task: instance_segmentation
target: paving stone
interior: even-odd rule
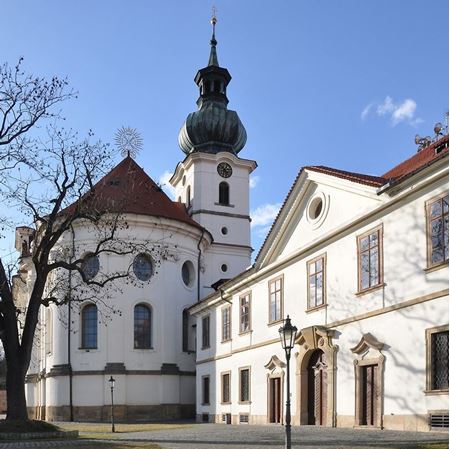
[[[188,428],[115,434],[119,439],[125,441],[137,441],[157,443],[168,449],[284,449],[284,427],[278,426],[256,426],[246,425],[234,426],[215,424],[195,424]],[[406,432],[383,430],[373,430],[334,428],[323,428],[312,426],[292,427],[292,448],[297,449],[380,449],[409,448],[413,443],[448,442],[448,432]],[[51,441],[36,441],[0,443],[0,449],[57,448],[61,445],[101,447],[98,440],[94,441],[84,440],[55,440]]]

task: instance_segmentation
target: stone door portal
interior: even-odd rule
[[[317,350],[311,355],[308,366],[308,424],[313,425],[326,425],[327,407],[327,371],[326,356],[322,350]]]

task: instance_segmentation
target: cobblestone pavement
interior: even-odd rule
[[[124,434],[121,438],[129,440],[144,440],[159,444],[168,449],[284,449],[284,427],[278,426],[232,426],[212,424],[198,424],[188,428],[165,431],[143,432],[131,434]],[[448,441],[448,433],[428,433],[368,430],[336,428],[321,428],[313,426],[292,427],[292,447],[300,449],[346,449],[350,448],[367,449],[372,448],[381,449],[406,448],[417,442]]]
[[[188,428],[146,432],[139,432],[115,434],[122,440],[148,442],[157,443],[166,449],[284,449],[284,428],[279,426],[233,426],[210,424],[196,424]],[[292,427],[292,447],[296,449],[394,449],[409,448],[415,443],[422,442],[426,443],[435,441],[439,442],[448,441],[448,433],[425,433],[351,429],[337,428],[320,428],[312,426]],[[31,441],[27,442],[0,442],[0,449],[57,448],[63,442],[59,441]],[[77,440],[64,441],[64,445],[82,446],[101,448],[99,441]]]

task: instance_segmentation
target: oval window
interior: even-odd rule
[[[192,262],[190,261],[185,261],[182,266],[182,277],[183,281],[186,286],[191,287],[193,284],[195,275],[194,266]]]
[[[83,262],[82,263],[81,268],[87,280],[91,280],[92,279],[98,274],[100,266],[98,256],[97,256],[93,254],[89,254],[87,255],[86,255]]]
[[[227,272],[228,268],[229,267],[225,264],[222,264],[221,267],[222,272]]]
[[[142,253],[136,256],[133,262],[133,270],[137,278],[142,281],[148,281],[153,274],[153,265],[151,257],[147,254]]]
[[[321,198],[315,198],[311,203],[309,209],[309,215],[310,219],[315,220],[319,217],[322,211],[323,206],[323,202]]]

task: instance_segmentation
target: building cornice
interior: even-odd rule
[[[389,200],[384,202],[377,207],[356,217],[355,219],[345,222],[338,227],[330,231],[316,239],[301,247],[281,260],[277,260],[271,264],[261,268],[255,265],[251,273],[243,278],[242,274],[224,284],[221,289],[222,294],[216,293],[211,294],[198,303],[194,305],[189,309],[191,314],[201,313],[208,308],[222,302],[225,299],[230,299],[234,293],[245,287],[246,288],[257,281],[265,278],[299,260],[322,247],[332,240],[343,237],[354,232],[370,223],[380,218],[388,212],[390,208],[427,187],[442,180],[448,179],[448,170],[446,166],[444,167],[439,166],[439,170],[427,178],[414,184],[410,189],[404,190],[394,197],[385,197]],[[435,172],[437,167],[433,165],[433,169]],[[296,209],[293,205],[290,209]]]
[[[332,329],[351,323],[360,321],[398,310],[405,308],[414,306],[418,304],[448,296],[449,292],[449,289],[442,290],[418,297],[383,308],[376,309],[372,311],[332,322],[321,327],[328,329]],[[209,357],[202,360],[196,361],[197,365],[206,363],[230,357],[234,354],[243,352],[270,345],[277,343],[279,345],[280,341],[278,337],[272,339],[234,349],[227,353],[218,355],[213,357]]]

